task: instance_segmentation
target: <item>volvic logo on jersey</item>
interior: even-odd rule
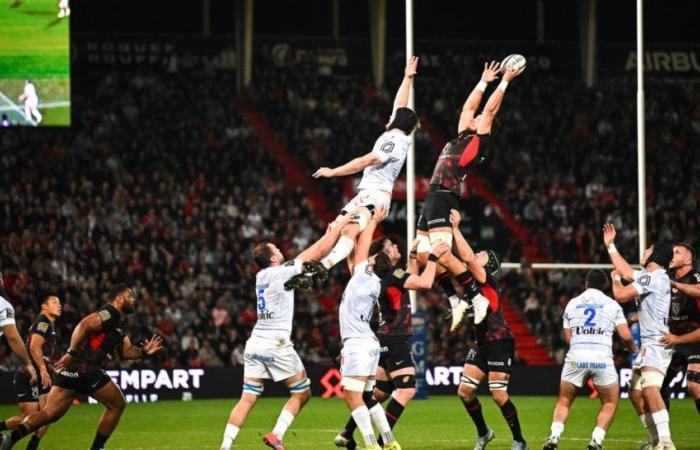
[[[270,311],[264,310],[262,311],[258,311],[258,320],[270,320],[274,318],[274,312]]]
[[[601,328],[587,328],[582,326],[572,327],[572,333],[582,335],[603,335],[605,334],[605,330]]]

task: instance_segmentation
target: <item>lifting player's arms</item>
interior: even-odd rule
[[[364,170],[359,186],[358,193],[350,202],[343,207],[340,215],[351,215],[351,223],[344,226],[340,237],[334,248],[321,262],[327,269],[348,257],[352,252],[358,235],[364,230],[372,216],[373,209],[382,206],[388,211],[390,209],[391,197],[395,181],[404,165],[412,135],[418,126],[418,118],[415,112],[407,107],[410,89],[417,69],[418,58],[411,57],[405,69],[403,80],[395,98],[393,112],[386,126],[387,131],[378,138],[372,151],[337,168],[322,167],[313,174],[314,178],[345,176]]]
[[[16,326],[14,309],[7,299],[3,298],[4,291],[3,276],[0,271],[0,338],[4,335],[11,349],[21,360],[27,375],[28,375],[32,384],[37,381],[37,375],[29,355]]]
[[[494,120],[501,106],[508,85],[519,73],[509,68],[503,72],[503,80],[490,96],[481,115],[476,114],[488,83],[495,81],[500,71],[497,61],[485,64],[480,81],[466,100],[459,118],[457,137],[448,143],[442,151],[436,163],[430,182],[430,191],[422,208],[417,225],[418,234],[420,241],[418,252],[419,262],[424,263],[430,245],[438,241],[443,241],[451,245],[453,236],[449,218],[451,209],[459,209],[459,200],[464,179],[476,165],[486,160],[488,149],[488,142]],[[475,322],[479,323],[485,318],[487,302],[478,295],[478,288],[460,260],[454,256],[446,259],[438,274],[438,282],[448,296],[452,310],[452,325],[451,330],[455,330],[462,320],[467,310],[473,302],[475,310]],[[462,300],[457,296],[449,276],[454,277],[463,288],[465,293]]]

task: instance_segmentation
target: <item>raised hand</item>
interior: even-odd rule
[[[508,67],[503,70],[503,80],[507,82],[509,82],[516,77],[522,73],[512,68]]]
[[[314,178],[329,178],[334,176],[332,170],[333,172],[333,169],[326,167],[321,167],[311,176]]]
[[[612,223],[606,223],[603,227],[603,236],[604,242],[607,247],[613,244],[615,240],[616,234],[616,229]]]
[[[385,219],[388,213],[388,209],[386,205],[379,205],[375,207],[374,213],[372,217],[372,220],[374,220],[379,223]]]
[[[444,242],[440,241],[434,245],[431,249],[431,253],[435,255],[439,258],[440,257],[444,254],[450,251],[451,251],[451,246]]]
[[[416,75],[419,58],[415,56],[413,56],[408,60],[404,73],[405,77],[411,78]]]
[[[453,228],[458,228],[461,220],[461,214],[458,210],[452,209],[451,208],[450,215],[450,224],[451,222]]]
[[[160,336],[154,335],[147,341],[145,343],[142,348],[144,355],[151,355],[160,351],[163,349],[163,340]]]
[[[500,67],[500,63],[495,61],[491,61],[484,64],[484,70],[482,73],[481,80],[488,83],[493,81],[498,78],[497,74],[501,71]]]

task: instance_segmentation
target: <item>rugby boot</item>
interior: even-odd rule
[[[493,430],[489,427],[487,433],[483,436],[478,436],[476,444],[474,448],[474,450],[484,450],[489,442],[490,442],[495,438],[495,434]]]
[[[342,430],[335,438],[334,443],[336,447],[345,448],[350,450],[354,450],[357,448],[357,444],[352,436],[346,436],[345,430]]]
[[[283,441],[274,434],[270,432],[263,437],[263,442],[269,447],[276,450],[284,450],[284,446]]]
[[[545,442],[542,447],[542,450],[556,450],[558,447],[558,443],[559,439],[554,437],[549,436]]]

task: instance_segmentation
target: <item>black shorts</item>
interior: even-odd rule
[[[511,373],[515,350],[515,345],[513,340],[509,339],[505,339],[484,344],[469,350],[464,364],[476,366],[484,373],[494,372]]]
[[[79,394],[90,395],[104,386],[109,383],[111,379],[104,370],[97,370],[85,372],[80,372],[72,370],[64,370],[54,375],[54,385],[61,388],[70,390]]]
[[[671,367],[675,367],[682,368],[690,364],[700,364],[700,343],[694,343],[690,344],[686,344],[676,345],[674,348],[674,355],[671,363]]]
[[[32,402],[38,402],[40,396],[48,394],[51,388],[44,388],[39,379],[33,386],[30,382],[30,379],[22,369],[15,371],[14,383],[17,399],[17,403]]]
[[[408,336],[379,336],[380,347],[381,351],[380,355],[379,366],[385,370],[388,375],[397,370],[415,366],[412,356],[412,351],[411,338]]]
[[[451,227],[450,218],[451,209],[459,210],[459,198],[453,193],[449,191],[437,190],[429,192],[423,205],[417,223],[417,229],[421,231],[428,231],[433,228],[446,227]]]

